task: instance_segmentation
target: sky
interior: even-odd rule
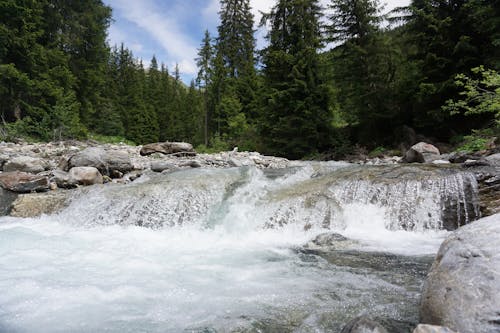
[[[111,7],[113,11],[113,21],[109,29],[108,40],[111,45],[119,45],[123,42],[133,53],[137,57],[142,59],[145,66],[149,65],[151,58],[155,55],[159,63],[166,64],[171,72],[178,63],[183,81],[187,83],[196,76],[197,71],[195,61],[197,50],[200,46],[205,30],[209,31],[212,36],[216,35],[218,22],[219,0],[103,0],[105,4]],[[250,0],[256,24],[260,21],[261,12],[268,12],[276,0]],[[386,0],[385,12],[395,7],[407,5],[410,0]],[[258,50],[265,45],[264,30],[260,29],[256,34]],[[324,6],[329,0],[319,0]]]

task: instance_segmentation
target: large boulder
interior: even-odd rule
[[[498,153],[490,155],[485,158],[489,163],[491,166],[500,167],[500,153]]]
[[[19,193],[27,193],[37,191],[47,191],[49,188],[49,180],[47,176],[42,176],[34,175],[29,173],[17,171],[11,172],[4,172],[0,174],[0,184],[4,189]]]
[[[103,184],[103,177],[97,168],[93,167],[72,167],[69,172],[69,179],[70,183],[74,183],[84,185]]]
[[[18,194],[11,191],[6,190],[0,187],[0,216],[8,215],[10,213],[12,204],[16,199],[18,195]]]
[[[405,154],[403,161],[407,163],[426,163],[431,162],[434,160],[439,159],[440,155],[439,149],[432,145],[424,142],[419,142],[411,147]]]
[[[43,160],[39,158],[36,158],[28,156],[20,156],[12,158],[3,165],[3,171],[7,172],[18,171],[32,173],[36,174],[37,173],[42,172],[46,169],[47,163]]]
[[[147,144],[142,147],[140,151],[140,155],[144,156],[153,154],[154,153],[170,154],[189,155],[196,155],[192,145],[188,143],[182,142],[161,142],[159,143],[155,143]]]
[[[462,333],[481,333],[500,332],[500,213],[479,220],[457,230],[444,241],[431,268],[424,286],[420,310],[421,322],[429,324],[446,326],[455,331]]]
[[[131,171],[133,168],[131,160],[127,152],[121,151],[107,151],[102,148],[96,147],[89,147],[75,154],[68,160],[67,167],[69,169],[76,167],[95,167],[104,175],[112,176],[117,173],[122,174]]]
[[[43,214],[52,214],[61,210],[67,206],[69,202],[70,195],[68,191],[50,191],[52,192],[40,193],[20,194],[12,204],[11,207],[10,215],[16,217],[21,217],[25,218],[32,217],[37,217]]]

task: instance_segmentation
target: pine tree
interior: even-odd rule
[[[263,55],[265,82],[265,112],[261,121],[263,137],[270,153],[293,158],[300,158],[310,154],[324,151],[330,148],[331,138],[331,114],[328,109],[328,91],[319,71],[319,58],[318,51],[322,47],[320,25],[320,8],[317,0],[279,0],[270,13],[264,16],[264,21],[270,24],[271,30],[268,35],[269,46],[264,50]]]
[[[246,118],[256,118],[256,111],[253,107],[257,81],[255,67],[255,42],[253,24],[254,22],[249,0],[220,0],[221,8],[219,12],[221,23],[218,27],[218,36],[216,40],[216,54],[214,58],[213,70],[214,72],[212,90],[214,113],[216,120],[217,133],[223,136],[228,135],[229,123],[227,108],[227,100],[235,98],[241,106],[240,110]]]
[[[208,147],[209,129],[209,95],[208,91],[210,87],[212,78],[211,77],[212,68],[211,67],[213,55],[213,48],[211,42],[211,38],[207,29],[206,31],[200,48],[198,51],[198,57],[196,60],[199,71],[196,80],[196,84],[199,89],[203,90],[204,104],[204,145]]]

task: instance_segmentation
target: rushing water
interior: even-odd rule
[[[440,213],[444,208],[442,202],[463,202],[457,209],[465,206],[464,188],[471,181],[468,175],[453,174],[411,181],[418,194],[408,194],[406,202],[399,196],[389,196],[398,188],[394,185],[368,184],[347,196],[346,170],[353,170],[348,164],[316,164],[306,163],[285,171],[267,173],[251,168],[237,168],[226,170],[191,170],[156,176],[147,176],[129,185],[92,187],[74,199],[71,205],[60,214],[33,219],[0,218],[0,332],[338,332],[348,320],[361,314],[375,316],[402,331],[417,321],[417,308],[421,284],[434,254],[447,231],[440,230]],[[304,245],[324,231],[338,232],[350,239],[327,249],[311,249]],[[401,220],[415,211],[424,216],[421,221],[412,217],[410,231],[404,230]],[[455,186],[446,192],[441,185],[451,180]],[[370,192],[369,186],[379,187],[378,196]]]

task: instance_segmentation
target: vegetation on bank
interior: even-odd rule
[[[199,69],[198,78],[187,86],[181,81],[178,67],[169,69],[154,57],[147,69],[125,45],[108,46],[106,40],[112,12],[101,0],[66,1],[44,0],[0,0],[0,113],[2,117],[0,135],[4,141],[21,137],[33,140],[48,140],[93,138],[100,141],[119,142],[125,139],[138,144],[157,141],[187,141],[205,151],[238,148],[294,158],[315,157],[338,157],[349,152],[357,145],[365,146],[374,156],[405,142],[408,127],[435,141],[449,142],[467,151],[486,148],[493,137],[499,135],[500,109],[500,0],[413,0],[409,6],[384,17],[379,0],[330,0],[328,8],[320,8],[318,0],[276,0],[271,12],[265,14],[261,23],[268,28],[268,46],[262,50],[255,50],[254,20],[248,0],[220,0],[220,23],[216,37],[205,33],[196,59]]]

